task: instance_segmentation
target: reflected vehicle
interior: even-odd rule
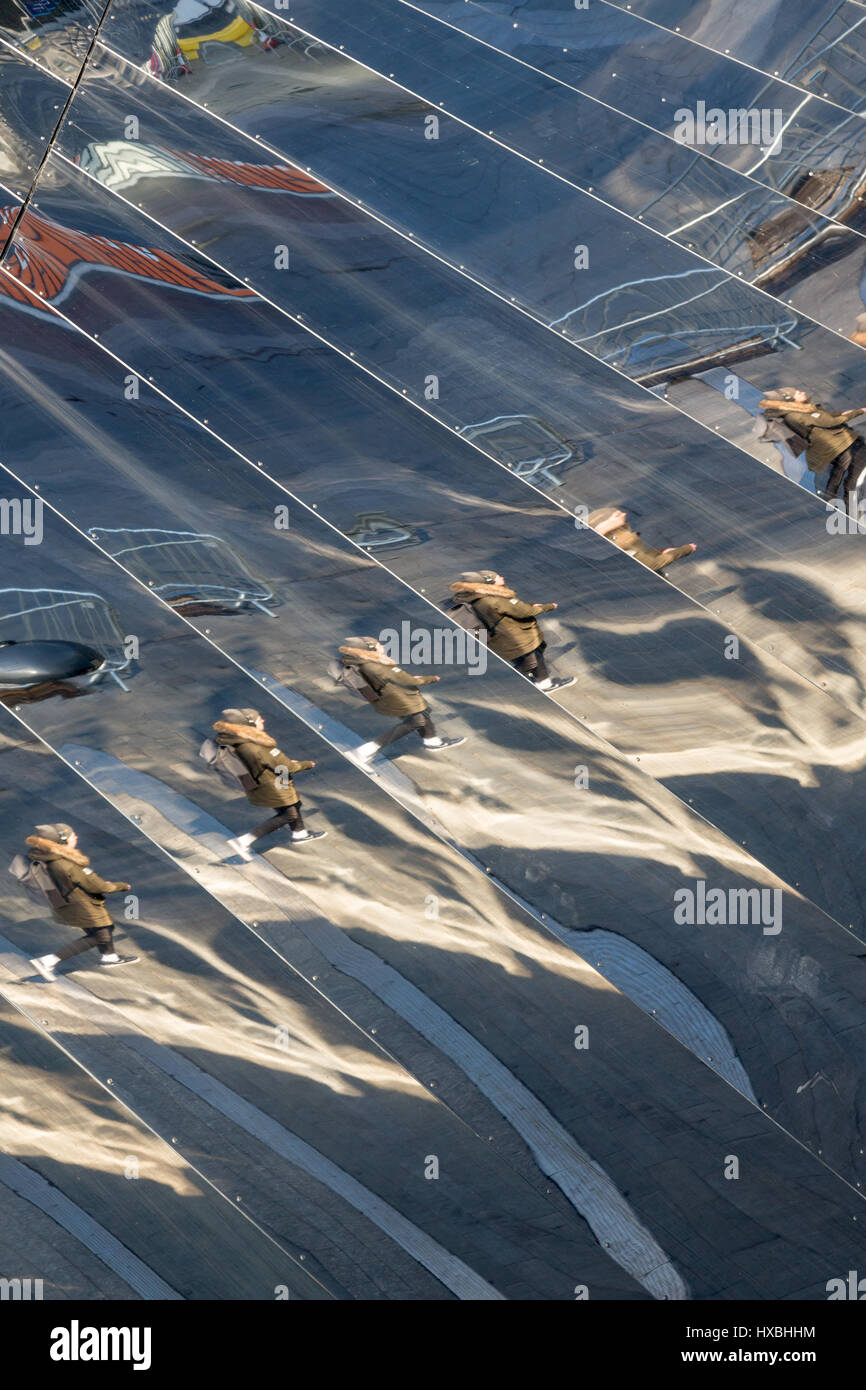
[[[84,694],[86,688],[98,680],[107,664],[102,652],[91,646],[76,642],[59,640],[23,641],[8,639],[0,643],[0,703],[31,702],[59,695],[68,698]]]
[[[221,61],[220,46],[245,48],[257,43],[266,49],[272,49],[285,41],[283,27],[242,0],[225,0],[212,4],[204,0],[179,0],[173,11],[159,20],[154,33],[152,53],[147,65],[150,72],[165,80],[176,79],[192,72],[192,63],[198,61]]]
[[[554,428],[538,418],[523,414],[497,416],[485,421],[461,427],[457,432],[468,441],[479,440],[483,449],[499,458],[509,466],[518,477],[531,481],[539,477],[544,478],[551,486],[558,487],[563,483],[551,470],[570,462],[581,462],[583,455],[581,446],[567,440]]]
[[[24,644],[45,649],[39,659],[46,663],[51,660],[48,648],[77,646],[91,651],[100,658],[98,665],[77,677],[87,684],[94,684],[109,675],[125,692],[127,688],[120,673],[128,673],[132,665],[120,619],[112,605],[98,593],[53,589],[0,589],[0,651],[7,651],[5,669],[12,675],[22,669],[26,678],[29,667],[19,665],[20,649]],[[64,660],[77,660],[70,652]],[[34,671],[39,671],[34,655]],[[51,680],[50,670],[44,679]]]

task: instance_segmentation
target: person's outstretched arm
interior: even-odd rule
[[[679,547],[673,547],[662,550],[651,548],[644,548],[637,556],[641,561],[655,572],[658,572],[677,560],[692,554],[696,548],[695,543],[688,543]]]
[[[128,883],[120,881],[112,881],[104,879],[97,873],[88,867],[64,863],[64,868],[67,876],[74,886],[81,888],[87,893],[105,895],[127,891],[131,887]]]
[[[507,600],[502,604],[503,616],[512,617],[519,620],[534,618],[542,614],[555,610],[559,606],[555,603],[539,604],[529,604],[516,600]]]

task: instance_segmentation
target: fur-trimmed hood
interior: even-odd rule
[[[456,596],[469,595],[476,597],[490,596],[510,599],[516,597],[515,591],[504,585],[500,586],[494,584],[476,583],[462,580],[450,584],[450,589]]]
[[[248,741],[272,748],[276,745],[272,736],[265,730],[258,730],[255,726],[234,724],[223,721],[217,721],[212,725],[215,732],[239,742]]]
[[[339,646],[339,652],[344,664],[355,665],[371,662],[393,667],[397,662],[382,650],[360,649],[345,645]]]
[[[81,867],[89,866],[90,860],[88,856],[76,848],[46,839],[40,836],[33,835],[26,838],[26,844],[32,858],[49,859],[65,859]]]
[[[767,416],[789,414],[808,414],[822,408],[818,402],[808,400],[804,402],[786,401],[780,398],[766,397],[767,404],[761,407],[762,413]]]

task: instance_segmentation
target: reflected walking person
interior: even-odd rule
[[[695,543],[687,543],[680,546],[660,549],[649,546],[643,541],[641,535],[630,526],[627,514],[623,509],[611,506],[595,510],[587,517],[587,525],[613,542],[616,546],[655,572],[660,572],[679,559],[685,558],[693,553],[697,547]]]
[[[348,637],[339,648],[340,661],[331,664],[330,673],[336,681],[365,699],[383,716],[396,718],[400,721],[380,739],[367,742],[354,751],[354,757],[362,763],[369,762],[387,747],[412,733],[417,733],[425,750],[437,752],[465,743],[465,737],[442,737],[437,732],[419,687],[440,681],[437,675],[414,675],[402,669],[386,652],[382,644],[374,637]]]
[[[296,761],[283,753],[266,730],[263,718],[259,711],[251,708],[230,708],[222,711],[221,718],[213,724],[218,750],[226,750],[237,758],[245,772],[241,772],[239,783],[251,805],[273,810],[272,816],[259,824],[251,831],[229,841],[230,846],[242,859],[251,860],[253,845],[285,826],[290,827],[292,843],[309,841],[325,837],[327,831],[312,831],[306,828],[301,812],[301,800],[292,780],[295,773],[313,769],[316,762],[309,760]]]
[[[840,486],[844,488],[846,507],[850,512],[850,501],[866,475],[866,444],[860,435],[849,428],[849,421],[866,412],[866,408],[856,408],[840,412],[827,411],[801,388],[783,387],[770,392],[760,402],[760,408],[767,418],[781,420],[787,429],[806,442],[805,457],[808,468],[817,475],[829,470],[823,489],[816,489],[819,497],[828,502],[838,497]]]
[[[453,595],[452,610],[466,609],[474,618],[479,630],[486,630],[488,646],[497,655],[506,660],[542,690],[549,693],[574,683],[575,676],[552,677],[544,659],[547,645],[537,621],[538,616],[556,610],[557,603],[529,604],[518,599],[514,591],[506,586],[503,576],[493,571],[463,572],[458,581],[449,586]]]
[[[26,838],[27,858],[38,869],[33,881],[42,884],[39,867],[47,874],[44,891],[54,919],[59,923],[80,928],[85,935],[58,952],[31,959],[30,963],[45,980],[56,980],[55,966],[93,948],[99,951],[99,967],[107,968],[136,963],[140,957],[132,955],[122,956],[116,952],[113,937],[115,925],[105,905],[105,895],[129,891],[130,883],[105,880],[91,868],[89,857],[77,848],[78,836],[70,825],[59,824],[35,826],[35,834]]]

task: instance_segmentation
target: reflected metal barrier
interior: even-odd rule
[[[273,591],[250,573],[243,561],[225,540],[217,536],[190,532],[177,532],[148,528],[97,528],[89,528],[89,534],[97,543],[172,606],[182,611],[201,603],[211,603],[237,610],[252,606],[270,617],[277,617],[272,608],[276,600]]]

